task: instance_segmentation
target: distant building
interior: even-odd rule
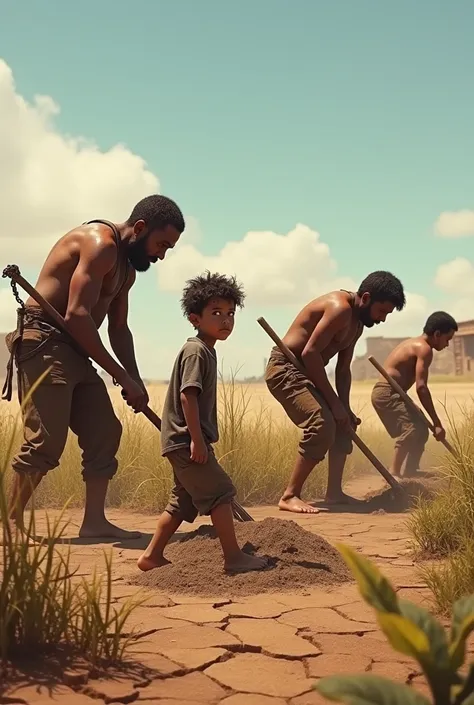
[[[430,371],[431,374],[439,375],[470,376],[474,377],[474,320],[458,323],[459,328],[449,347],[440,352],[434,352],[433,361]],[[352,375],[354,380],[359,381],[370,379],[376,379],[378,375],[373,365],[369,362],[368,357],[373,356],[381,365],[390,352],[401,342],[408,339],[404,337],[396,338],[371,337],[366,339],[366,353],[362,356],[355,358],[352,364]]]
[[[469,320],[458,324],[459,329],[453,339],[452,345],[454,356],[455,375],[459,376],[464,375],[474,377],[474,320]]]

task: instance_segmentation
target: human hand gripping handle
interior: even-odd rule
[[[127,374],[122,377],[119,383],[122,388],[121,394],[128,406],[132,407],[135,413],[143,412],[147,407],[148,399],[148,395],[145,388],[137,381]]]
[[[395,489],[400,489],[401,485],[397,481],[366,445],[358,436],[354,429],[349,424],[348,432],[354,442],[383,477],[390,486]],[[260,325],[288,359],[303,376],[308,377],[306,371],[303,365],[283,342],[263,317],[256,319]],[[316,397],[314,388],[311,382],[308,378],[308,390]]]

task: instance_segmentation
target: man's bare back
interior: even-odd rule
[[[418,336],[401,342],[389,355],[384,364],[385,369],[398,383],[404,391],[408,391],[416,381],[416,368],[417,360],[424,359],[427,366],[431,364],[433,357],[433,351],[426,339],[422,336]]]
[[[90,314],[98,329],[103,322],[113,300],[124,282],[128,270],[127,283],[128,289],[134,284],[135,274],[132,268],[128,266],[128,260],[125,248],[120,252],[112,228],[102,223],[93,223],[80,226],[70,231],[55,244],[48,255],[40,272],[36,287],[37,291],[64,317],[67,313],[72,280],[82,260],[108,254],[109,264],[108,271],[104,271],[98,299],[92,308]],[[36,306],[36,302],[31,298],[27,300],[27,306]]]
[[[343,325],[332,331],[332,335],[326,336],[325,344],[319,350],[325,366],[336,355],[341,351],[353,345],[360,336],[362,331],[362,326],[354,310],[352,301],[355,295],[344,291],[334,291],[315,299],[305,306],[296,317],[282,340],[297,357],[301,358],[303,352],[318,325],[325,315],[342,315]]]

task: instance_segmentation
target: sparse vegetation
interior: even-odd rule
[[[46,534],[39,537],[36,527],[34,505],[31,509],[26,529],[29,539],[8,523],[5,472],[12,450],[16,429],[13,418],[9,422],[8,435],[1,435],[4,445],[0,470],[0,516],[2,531],[0,574],[0,667],[15,657],[37,655],[43,650],[60,646],[82,655],[93,665],[120,661],[129,642],[122,637],[124,624],[138,600],[130,600],[116,609],[112,604],[112,568],[110,556],[105,556],[105,576],[94,572],[91,579],[76,579],[70,563],[69,546],[60,546],[66,526],[61,515],[54,523],[47,520]]]
[[[474,629],[474,595],[467,596],[455,602],[452,607],[452,618],[449,638],[441,624],[426,610],[406,600],[400,600],[389,582],[371,561],[344,545],[339,545],[339,550],[355,577],[362,597],[376,612],[378,624],[394,649],[418,662],[431,692],[433,705],[467,705],[474,701],[474,663],[465,668],[466,641]],[[330,700],[356,705],[427,705],[430,701],[409,686],[393,682],[386,678],[369,674],[357,675],[323,677],[314,688]]]
[[[408,526],[412,536],[415,550],[424,558],[436,560],[427,562],[421,569],[421,575],[433,592],[439,610],[443,613],[449,613],[451,605],[456,599],[474,592],[474,413],[465,407],[462,411],[462,421],[452,422],[450,432],[458,457],[456,458],[448,454],[444,457],[441,472],[443,473],[448,491],[440,493],[432,501],[420,500],[419,505],[408,520]]]

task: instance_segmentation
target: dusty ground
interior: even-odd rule
[[[133,672],[104,681],[82,673],[73,689],[64,684],[47,687],[28,682],[9,688],[0,702],[38,704],[60,702],[66,705],[90,705],[94,702],[140,702],[167,705],[200,705],[204,703],[232,705],[315,705],[325,702],[311,688],[316,679],[329,674],[373,672],[422,690],[426,689],[415,663],[393,651],[377,627],[373,613],[361,600],[353,581],[339,586],[234,598],[183,596],[170,592],[146,591],[148,602],[133,613],[129,626],[136,628],[141,636],[134,644],[130,658],[142,665]],[[251,510],[256,521],[271,516],[295,521],[307,530],[321,535],[331,543],[342,541],[375,560],[404,598],[429,606],[429,592],[420,580],[410,555],[404,514],[327,513],[311,516],[285,515],[271,506]],[[146,535],[139,541],[113,545],[115,571],[114,598],[118,603],[138,591],[126,581],[135,570],[135,561],[154,528],[154,518],[110,510],[109,517],[127,528],[141,530]],[[73,539],[72,562],[79,567],[79,574],[88,576],[94,565],[102,566],[102,548],[111,547]],[[377,475],[356,479],[349,490],[360,497],[383,486]],[[76,535],[82,513],[72,510],[69,536]]]

